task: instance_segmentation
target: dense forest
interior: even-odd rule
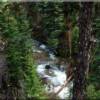
[[[100,2],[58,2],[42,1],[40,2],[0,2],[0,100],[59,100],[63,100],[61,99],[68,100],[100,100],[100,32]]]

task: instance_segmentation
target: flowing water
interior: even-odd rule
[[[50,50],[46,45],[39,43],[41,42],[35,41],[34,40],[33,53],[34,57],[38,65],[36,70],[39,76],[44,82],[45,91],[48,93],[56,93],[62,86],[63,85],[65,84],[67,76],[66,77],[65,68],[67,66],[66,63],[62,63],[60,64],[58,63],[59,59],[59,58],[56,57],[52,51],[50,51]],[[70,90],[72,86],[72,82],[70,83],[69,84],[69,85],[63,88],[61,92],[56,95],[61,99],[64,99],[68,97],[69,97],[70,93]]]

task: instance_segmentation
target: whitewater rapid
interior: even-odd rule
[[[50,71],[52,71],[54,76],[51,76],[47,74],[46,74],[45,70],[46,72],[45,66],[48,64],[41,64],[37,66],[37,72],[41,78],[46,78],[48,82],[50,82],[49,86],[50,84],[49,88],[50,87],[52,88],[48,89],[48,84],[45,88],[45,90],[49,93],[56,93],[62,86],[63,85],[65,84],[66,79],[66,75],[65,71],[61,71],[57,68],[58,67],[52,66],[56,68],[51,68]],[[58,97],[62,99],[64,99],[70,95],[70,91],[69,93],[70,89],[69,87],[65,87],[59,94],[58,92]]]
[[[48,54],[48,57],[50,61],[43,60],[39,62],[41,62],[42,63],[38,63],[36,70],[38,74],[41,79],[45,78],[46,79],[48,83],[43,85],[45,86],[45,91],[48,93],[56,93],[62,86],[63,84],[64,86],[67,77],[63,67],[65,66],[61,65],[60,64],[61,69],[58,68],[57,65],[54,64],[56,63],[52,64],[49,62],[53,61],[55,62],[58,58],[56,57],[52,51],[50,51],[46,45],[42,44],[37,41],[35,41],[36,43],[36,45],[34,49],[33,48],[33,52],[34,54],[38,53],[38,55],[41,55],[43,52]],[[63,88],[61,92],[56,95],[61,99],[65,99],[69,97],[70,93],[70,88],[72,87],[72,83],[69,84],[69,85]],[[47,65],[51,66],[50,67],[49,71],[48,71],[49,73],[50,74],[46,73],[47,69],[44,67]]]

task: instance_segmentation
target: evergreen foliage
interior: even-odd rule
[[[30,29],[27,17],[27,13],[25,10],[23,5],[21,4],[15,3],[7,4],[9,3],[2,5],[2,9],[0,9],[1,11],[0,18],[2,22],[0,22],[1,26],[0,26],[3,34],[2,34],[7,40],[7,46],[6,50],[8,63],[9,76],[9,80],[8,85],[9,83],[9,89],[11,89],[12,96],[13,96],[18,99],[34,98],[38,99],[44,97],[42,96],[44,92],[43,92],[40,80],[37,75],[35,69],[36,63],[35,65],[34,60],[32,56],[32,44],[31,33],[31,29]],[[18,92],[18,94],[17,95],[14,91],[15,88],[17,93]],[[20,93],[19,91],[20,89],[21,91]]]
[[[10,95],[11,99],[14,97],[18,100],[25,99],[25,100],[29,99],[33,100],[34,99],[41,99],[43,100],[48,98],[43,88],[44,88],[42,84],[41,85],[41,80],[39,79],[35,69],[37,65],[33,57],[32,51],[32,47],[33,43],[32,38],[37,40],[51,48],[51,51],[55,53],[57,56],[65,58],[69,57],[69,50],[67,45],[67,41],[65,37],[65,33],[68,32],[68,25],[66,25],[69,16],[72,24],[71,32],[72,36],[72,42],[71,40],[72,46],[72,57],[75,55],[73,54],[78,52],[79,29],[78,23],[79,9],[79,3],[69,3],[63,4],[66,2],[50,2],[44,1],[46,2],[42,2],[24,3],[0,3],[0,36],[4,36],[3,37],[7,42],[6,47],[6,51],[8,67],[8,88],[7,86],[9,97]],[[95,38],[97,39],[97,43],[95,44],[95,48],[93,49],[92,54],[93,58],[90,66],[90,70],[88,79],[87,94],[87,99],[91,100],[93,99],[95,100],[100,99],[100,85],[99,87],[100,81],[100,30],[100,20],[99,16],[100,12],[99,11],[100,7],[100,3],[96,3],[95,8],[96,11],[95,14],[93,25],[93,35],[95,32]],[[63,7],[66,6],[67,10]]]

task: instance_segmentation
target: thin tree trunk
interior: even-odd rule
[[[86,79],[89,68],[90,55],[92,43],[91,40],[93,36],[92,35],[92,25],[91,21],[92,22],[93,4],[92,2],[88,2],[86,3],[87,2],[81,4],[81,6],[79,20],[79,51],[77,56],[76,69],[74,77],[74,83],[73,92],[73,96],[72,100],[85,100],[86,98]]]
[[[32,37],[37,40],[41,42],[46,43],[47,41],[47,36],[44,34],[43,33],[42,21],[43,19],[42,20],[42,15],[38,9],[39,9],[37,5],[39,3],[35,2],[29,2],[26,4],[27,3],[23,3],[23,4],[27,11],[27,16],[29,17],[31,25],[30,23],[30,27],[32,27]]]
[[[6,44],[1,35],[0,37],[0,100],[5,100],[7,96],[7,82],[8,70],[6,58],[5,51],[5,44]]]

